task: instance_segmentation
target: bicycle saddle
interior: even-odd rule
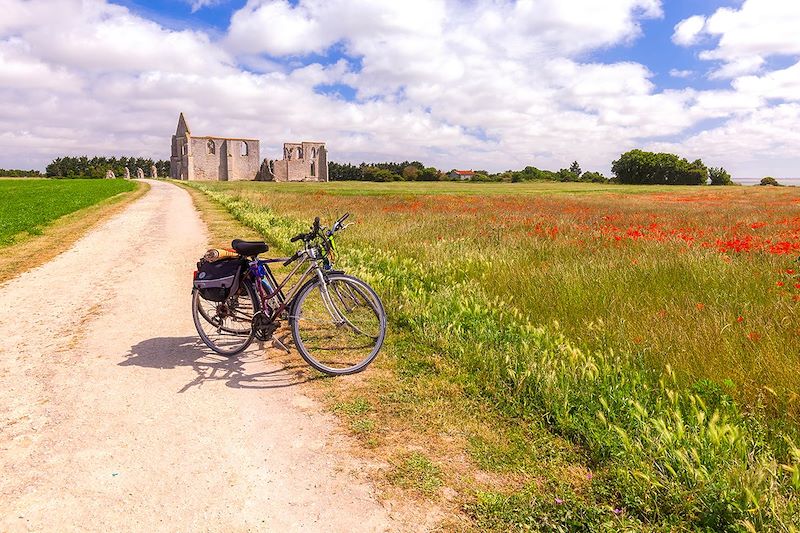
[[[238,253],[244,256],[255,256],[269,250],[268,245],[262,241],[246,241],[239,239],[234,239],[231,243],[231,247]]]

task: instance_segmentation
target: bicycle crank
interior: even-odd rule
[[[260,312],[253,316],[252,325],[256,338],[260,341],[265,341],[270,339],[281,324],[277,321],[270,322],[266,316],[261,312]]]

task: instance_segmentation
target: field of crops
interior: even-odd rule
[[[136,186],[133,182],[122,180],[57,180],[26,178],[24,179],[0,179],[0,247],[12,244],[21,236],[40,234],[48,224],[65,215],[95,204],[120,193],[133,190]]]
[[[505,528],[540,523],[568,524],[567,514],[588,527],[701,527],[719,529],[800,527],[800,450],[795,446],[800,409],[800,190],[789,188],[656,188],[571,184],[308,184],[218,183],[196,185],[285,252],[289,237],[317,214],[328,221],[349,210],[359,222],[341,240],[340,265],[373,283],[385,299],[393,326],[448,361],[453,380],[485,404],[524,424],[543,420],[546,430],[576,445],[590,474],[588,487],[562,489],[550,504],[532,511],[528,489],[477,495],[473,509],[483,527]],[[406,371],[430,372],[422,366]]]

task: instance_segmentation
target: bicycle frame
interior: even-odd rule
[[[314,275],[324,284],[323,268],[319,265],[319,259],[311,259],[308,248],[301,252],[302,258],[286,277],[279,284],[268,264],[281,262],[286,263],[290,258],[256,259],[249,261],[249,274],[253,279],[260,302],[262,311],[270,308],[269,322],[273,321],[283,313],[289,307],[300,288]],[[288,291],[288,293],[284,293],[283,289],[287,284],[304,265],[309,265]],[[268,306],[268,302],[276,297],[280,303],[278,307],[273,309]],[[266,279],[273,289],[269,294],[262,283]],[[259,267],[264,267],[264,276],[259,271]]]

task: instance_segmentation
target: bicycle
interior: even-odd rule
[[[288,321],[294,346],[309,365],[327,375],[344,375],[360,372],[375,359],[382,346],[386,332],[386,314],[382,303],[376,292],[364,281],[333,268],[336,249],[334,235],[350,226],[344,221],[350,216],[347,212],[328,229],[321,226],[317,216],[309,232],[292,237],[291,242],[303,241],[303,247],[289,258],[262,259],[257,257],[270,249],[264,241],[233,240],[231,257],[213,261],[209,254],[198,263],[192,294],[193,320],[200,337],[212,351],[232,358],[243,351],[256,339],[263,341],[272,340],[275,345],[289,352],[283,340],[273,337],[284,319]],[[279,284],[269,266],[280,261],[285,267],[298,262],[288,275]],[[283,290],[305,265],[304,270],[289,289]]]

